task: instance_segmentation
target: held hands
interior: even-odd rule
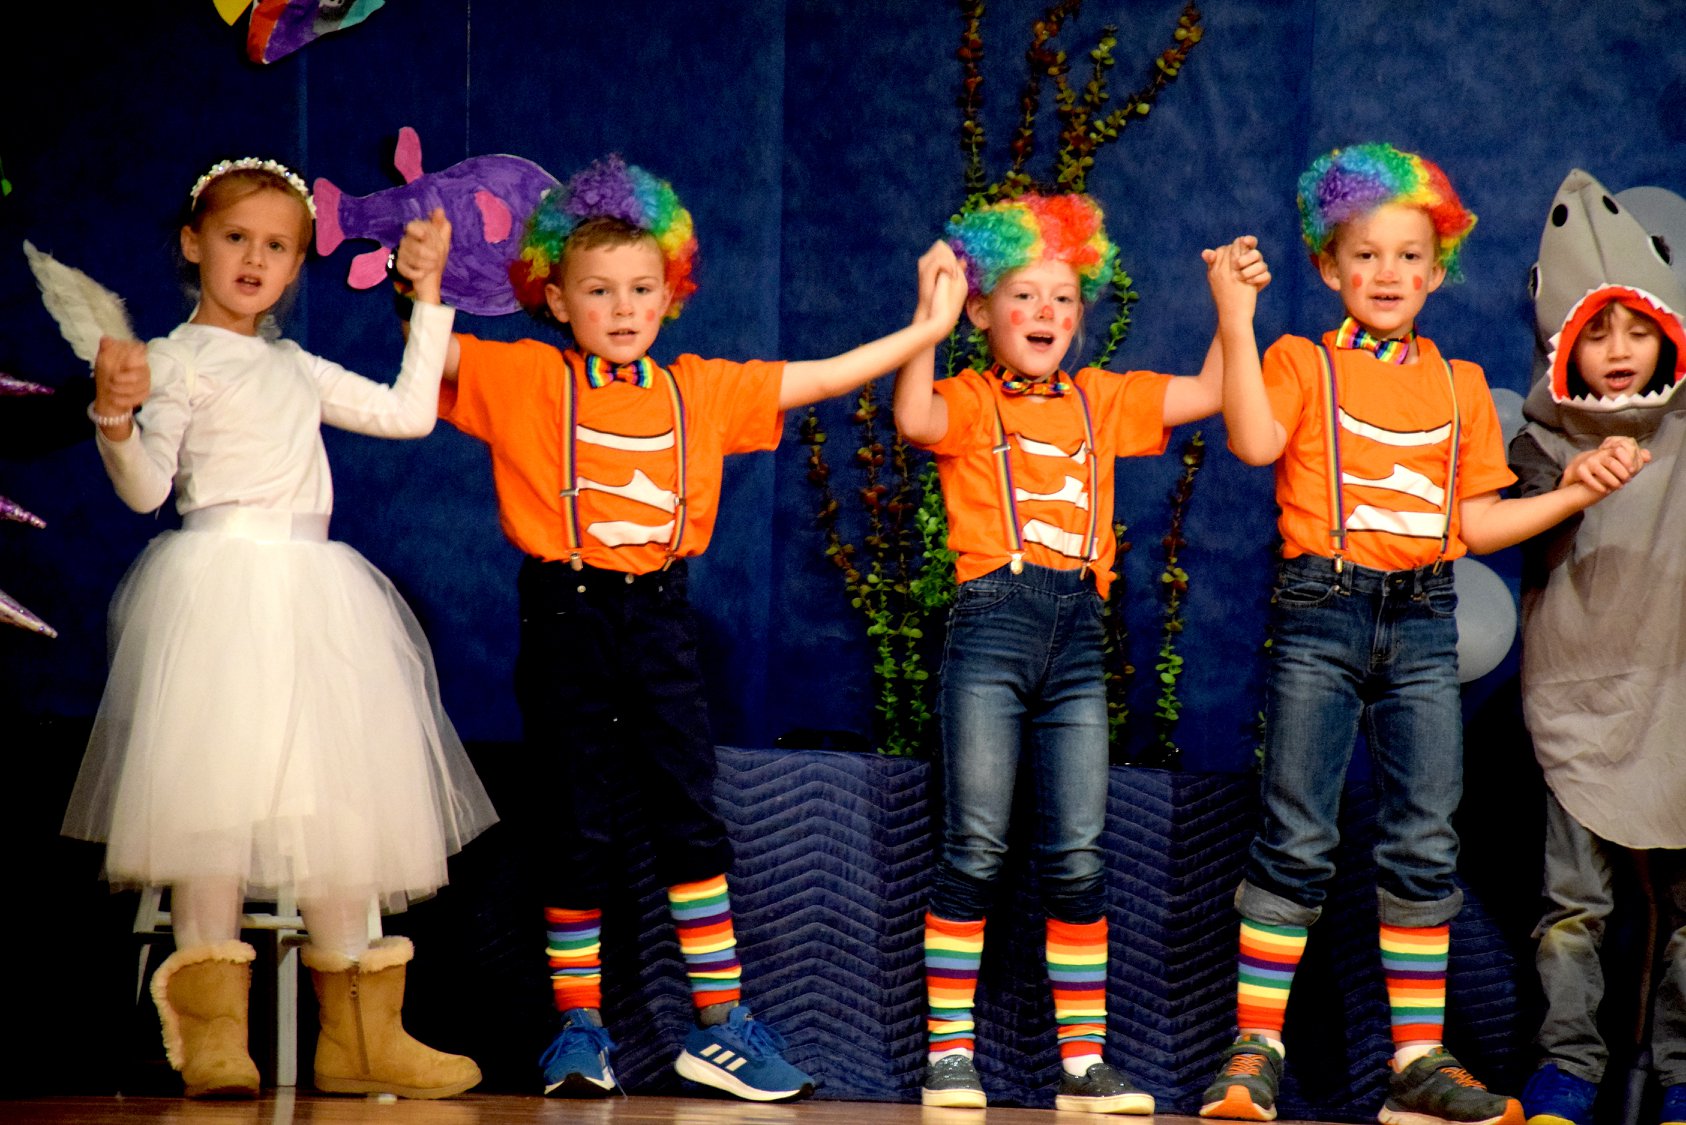
[[[1605,439],[1597,449],[1584,452],[1571,459],[1564,471],[1561,484],[1565,486],[1575,483],[1584,484],[1601,497],[1616,491],[1630,481],[1651,458],[1650,451],[1641,447],[1633,437],[1613,436]]]
[[[94,364],[95,394],[92,412],[106,418],[122,418],[121,426],[103,427],[111,437],[126,437],[131,423],[129,417],[133,410],[145,402],[150,393],[150,373],[145,342],[101,337]]]
[[[413,285],[416,299],[437,305],[441,300],[442,277],[449,252],[452,227],[443,210],[436,208],[427,220],[415,219],[406,224],[404,235],[397,250],[396,267],[399,273]]]
[[[1271,279],[1268,266],[1258,248],[1256,236],[1244,235],[1221,247],[1202,251],[1214,302],[1220,314],[1229,313],[1252,317],[1258,292],[1267,287]]]
[[[964,272],[949,244],[940,240],[933,244],[918,261],[918,297],[914,319],[915,323],[928,323],[936,333],[933,343],[950,333],[965,305],[967,286]]]

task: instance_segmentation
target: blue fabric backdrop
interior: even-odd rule
[[[187,312],[171,265],[172,221],[185,186],[212,160],[230,154],[271,153],[358,195],[392,185],[391,144],[400,125],[416,126],[430,170],[488,151],[522,154],[560,176],[611,150],[671,178],[695,216],[702,243],[701,290],[657,348],[739,358],[824,356],[897,326],[910,311],[912,261],[960,199],[958,9],[952,5],[759,0],[728,4],[470,5],[458,0],[409,0],[265,68],[243,60],[243,26],[224,27],[210,6],[105,8],[0,45],[13,95],[0,156],[15,191],[0,201],[0,246],[31,239],[125,295],[143,335],[163,334]],[[1381,137],[1435,156],[1482,218],[1466,254],[1468,280],[1431,300],[1423,326],[1449,352],[1483,363],[1493,386],[1525,391],[1532,343],[1524,280],[1551,191],[1570,165],[1586,166],[1614,189],[1645,183],[1686,189],[1686,125],[1677,111],[1686,82],[1686,10],[1666,0],[1613,4],[1495,0],[1455,5],[1214,0],[1204,6],[1205,41],[1152,112],[1101,155],[1091,178],[1142,298],[1119,364],[1186,373],[1197,364],[1212,322],[1197,251],[1245,230],[1258,233],[1277,273],[1257,316],[1261,340],[1330,324],[1337,306],[1302,262],[1290,196],[1296,173],[1332,144]],[[732,463],[718,536],[694,583],[707,632],[716,733],[723,742],[765,746],[793,726],[870,731],[870,683],[861,630],[820,551],[794,418],[780,451]],[[448,709],[469,738],[512,739],[513,552],[499,536],[484,449],[448,429],[410,445],[330,434],[339,497],[334,529],[395,579],[435,637]],[[41,458],[0,460],[0,489],[50,521],[46,533],[0,526],[0,585],[62,630],[58,642],[0,629],[0,701],[30,713],[89,714],[102,686],[104,601],[143,542],[173,517],[138,517],[118,505],[86,444]],[[1203,426],[1211,451],[1188,518],[1185,709],[1177,734],[1189,768],[1236,770],[1250,761],[1272,525],[1269,472],[1245,468],[1222,451],[1222,424]],[[374,374],[389,371],[399,348],[384,298],[343,284],[351,252],[311,263],[286,330],[310,348]],[[1139,663],[1150,658],[1160,607],[1154,592],[1174,457],[1120,466],[1120,514],[1131,526],[1129,621]],[[21,253],[0,254],[0,369],[55,384],[77,369],[35,296]],[[1036,2],[999,0],[984,15],[988,167],[1002,171]],[[1061,39],[1080,55],[1105,21],[1119,25],[1117,88],[1136,89],[1176,22],[1177,2],[1092,3]],[[521,317],[462,320],[463,329],[505,339],[535,330]],[[847,404],[821,411],[837,441],[848,437]],[[1151,712],[1144,676],[1135,713]],[[1042,164],[1054,131],[1042,122]]]

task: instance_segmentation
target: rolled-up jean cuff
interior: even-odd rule
[[[1251,883],[1244,879],[1238,887],[1235,896],[1235,909],[1246,919],[1260,924],[1309,927],[1319,919],[1323,908],[1305,906]]]
[[[1428,902],[1407,900],[1394,895],[1382,888],[1377,888],[1378,913],[1380,922],[1387,925],[1411,928],[1422,928],[1446,924],[1460,912],[1465,897],[1459,888],[1444,898]]]

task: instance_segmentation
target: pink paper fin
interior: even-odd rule
[[[391,252],[388,247],[381,247],[374,250],[358,255],[353,259],[348,274],[348,283],[355,289],[367,289],[375,287],[385,280],[387,276],[386,265]]]
[[[319,178],[314,182],[312,194],[317,210],[316,242],[318,255],[325,256],[332,253],[345,240],[339,217],[339,207],[342,193],[338,187],[325,178]]]
[[[508,238],[513,225],[513,217],[507,205],[495,195],[483,189],[475,191],[475,201],[481,214],[485,239],[489,243],[500,243]]]
[[[401,128],[398,134],[394,155],[394,165],[407,183],[413,182],[423,174],[421,148],[418,134],[412,127],[406,126]]]

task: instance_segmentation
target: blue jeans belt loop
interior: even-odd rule
[[[1010,565],[1003,565],[971,581],[987,580],[1013,583],[1056,595],[1079,592],[1098,593],[1098,577],[1093,566],[1087,565],[1080,567],[1058,569],[1027,564],[1017,571],[1013,571]]]
[[[1406,593],[1413,601],[1425,598],[1432,581],[1446,581],[1450,573],[1443,560],[1406,570],[1384,571],[1347,562],[1343,566],[1340,559],[1322,558],[1328,565],[1327,575],[1335,592],[1345,595],[1353,595],[1361,583],[1367,587],[1374,587],[1385,593]],[[1290,564],[1300,564],[1302,560],[1314,561],[1317,557],[1306,555],[1287,560]]]

